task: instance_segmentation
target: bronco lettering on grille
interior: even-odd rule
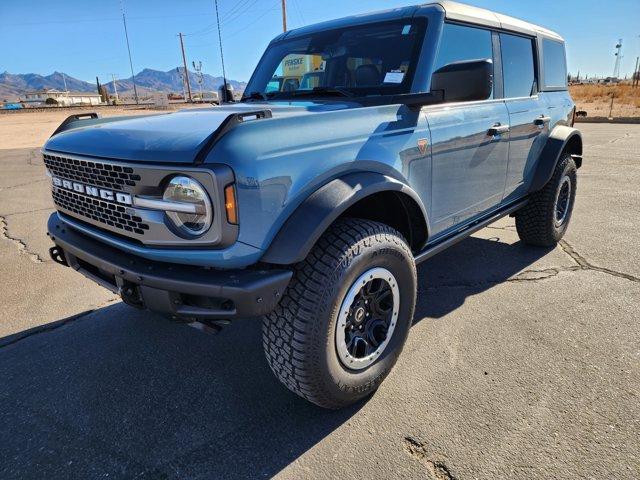
[[[53,176],[52,178],[52,182],[54,186],[79,193],[89,196],[103,199],[104,200],[117,203],[124,205],[132,205],[132,198],[129,194],[87,185],[77,182],[68,180]]]

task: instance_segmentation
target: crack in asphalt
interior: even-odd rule
[[[610,140],[607,142],[610,144],[616,143],[622,140],[626,139],[631,138],[631,134],[629,133],[625,133],[622,137],[618,137]]]
[[[589,271],[593,271],[624,279],[636,283],[640,283],[640,278],[633,275],[607,268],[594,265],[581,255],[565,240],[560,240],[559,245],[560,249],[572,259],[577,265],[569,267],[552,267],[540,270],[534,269],[525,270],[508,279],[482,280],[474,282],[458,282],[444,283],[436,285],[419,288],[417,293],[423,293],[436,290],[443,288],[478,288],[503,283],[536,282],[548,279],[556,276],[562,272]],[[504,227],[492,226],[488,226],[485,228],[511,232],[515,232],[515,226],[509,225]]]
[[[17,247],[20,254],[26,255],[29,259],[35,263],[43,263],[46,261],[41,258],[38,254],[29,250],[27,245],[25,242],[18,238],[10,236],[6,220],[4,216],[0,216],[0,237],[11,242]]]
[[[603,267],[600,267],[592,264],[575,250],[566,240],[560,240],[559,244],[562,250],[571,258],[576,262],[580,270],[588,270],[595,271],[613,276],[619,278],[625,279],[633,282],[640,283],[640,278],[626,273]]]
[[[55,208],[51,207],[42,207],[44,208],[40,208],[26,211],[15,212],[7,214],[4,214],[3,217],[5,218],[18,215],[33,213],[36,213],[42,211],[46,211],[48,210],[53,212]]]
[[[580,267],[574,266],[570,267],[553,267],[545,269],[534,269],[524,270],[512,278],[491,280],[482,280],[474,282],[460,282],[444,283],[437,285],[420,288],[417,293],[423,293],[443,288],[477,288],[505,283],[516,283],[535,282],[548,279],[556,276],[562,272],[570,272],[580,270]]]
[[[426,466],[428,472],[432,479],[437,480],[457,480],[457,478],[451,471],[444,461],[433,459],[431,457],[428,453],[426,445],[408,436],[403,439],[403,444],[406,452]]]
[[[504,227],[500,227],[491,225],[487,226],[484,228],[491,229],[500,230],[512,232],[516,232],[516,230],[515,225],[509,225]]]
[[[19,184],[6,187],[0,187],[0,191],[10,190],[13,189],[25,186],[34,185],[32,184],[44,182],[48,180],[47,178],[41,178],[43,179],[39,179]]]

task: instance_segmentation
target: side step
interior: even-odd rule
[[[523,207],[529,200],[522,200],[496,212],[484,219],[480,219],[475,222],[470,224],[454,234],[439,241],[433,245],[429,245],[422,251],[415,256],[415,262],[418,264],[426,260],[468,237],[474,233]]]

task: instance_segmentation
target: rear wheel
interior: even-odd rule
[[[263,325],[263,344],[267,360],[274,373],[291,391],[324,408],[340,408],[362,399],[374,391],[389,373],[404,346],[414,314],[416,291],[416,270],[412,254],[401,234],[384,224],[358,219],[345,219],[337,222],[322,236],[305,261],[298,265],[287,291],[275,311],[265,317]]]
[[[542,190],[533,194],[529,202],[515,214],[516,228],[520,239],[525,243],[536,246],[549,247],[555,246],[564,235],[568,227],[574,205],[577,183],[577,172],[575,163],[570,154],[564,154],[559,161],[555,169],[552,177]]]

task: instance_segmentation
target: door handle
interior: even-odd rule
[[[534,120],[534,124],[538,126],[543,126],[550,122],[551,121],[551,117],[542,115]]]
[[[510,126],[508,125],[502,125],[498,123],[493,126],[488,130],[487,135],[490,136],[494,136],[492,137],[498,136],[504,133],[508,133],[510,130]]]

